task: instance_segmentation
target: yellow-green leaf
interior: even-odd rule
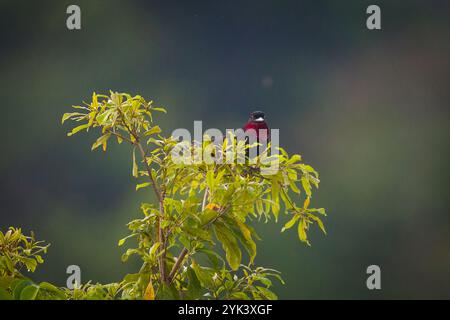
[[[283,227],[281,231],[281,232],[285,232],[284,231],[289,229],[294,226],[294,225],[296,222],[300,217],[300,215],[294,215]]]
[[[328,234],[327,233],[325,229],[324,225],[321,219],[318,217],[312,214],[310,214],[309,217],[315,221],[316,221],[317,224],[324,234]]]
[[[149,251],[149,253],[151,256],[155,256],[156,253],[161,244],[161,242],[157,242],[153,244]]]
[[[209,170],[206,175],[206,180],[207,184],[210,189],[210,190],[214,190],[214,172],[213,170]]]
[[[40,288],[37,285],[33,284],[26,287],[21,291],[20,296],[20,300],[35,300]]]
[[[300,190],[297,186],[295,182],[295,181],[290,180],[289,183],[289,185],[292,191],[298,194],[300,194]]]
[[[165,109],[161,107],[157,107],[155,108],[151,108],[152,111],[157,111],[165,113],[167,113],[166,109]]]
[[[71,136],[84,129],[86,129],[90,127],[90,126],[89,122],[88,124],[81,125],[76,127],[72,129],[73,130],[66,135]]]
[[[306,176],[302,176],[301,179],[301,181],[303,188],[305,191],[308,197],[311,197],[311,186],[309,181]]]
[[[236,239],[228,228],[222,224],[216,224],[215,227],[216,236],[221,243],[226,254],[226,259],[228,263],[233,270],[237,270],[239,267],[242,258],[242,254]]]
[[[301,156],[297,154],[294,154],[287,162],[287,164],[291,164],[301,161]]]
[[[61,121],[61,124],[65,123],[64,122],[72,117],[77,116],[81,116],[85,115],[85,114],[77,112],[72,112],[74,113],[64,113]]]
[[[153,127],[148,130],[143,134],[146,136],[151,136],[149,135],[160,133],[161,131],[160,127],[156,125],[156,126]]]
[[[91,150],[95,150],[97,148],[101,145],[105,145],[105,144],[110,137],[111,135],[110,133],[106,133],[97,139],[95,143],[92,145]]]
[[[276,222],[278,220],[278,216],[280,209],[279,197],[280,191],[280,187],[278,183],[277,182],[273,182],[275,183],[272,183],[272,193],[271,191],[272,199],[272,211],[275,217]]]
[[[308,245],[310,245],[309,241],[307,240],[306,225],[306,221],[305,219],[301,219],[298,225],[298,231],[299,239],[303,242],[304,242]]]
[[[142,188],[144,188],[150,185],[150,182],[147,182],[143,183],[136,185],[136,191]]]
[[[257,252],[256,245],[252,238],[250,229],[248,228],[246,224],[238,219],[235,219],[235,222],[239,228],[242,234],[245,241],[243,243],[249,254],[250,258],[250,262],[253,263],[255,257]]]

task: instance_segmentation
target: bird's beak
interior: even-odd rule
[[[263,117],[259,117],[254,120],[256,122],[263,122],[264,120],[264,118]]]

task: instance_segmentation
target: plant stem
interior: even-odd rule
[[[166,270],[166,266],[167,236],[164,235],[164,231],[162,227],[162,221],[165,215],[164,204],[165,192],[167,191],[157,184],[156,178],[153,177],[151,168],[146,158],[147,154],[141,142],[139,132],[139,126],[135,123],[131,120],[131,125],[122,109],[121,108],[122,104],[120,101],[117,110],[121,117],[121,121],[124,129],[130,136],[130,138],[121,135],[113,130],[108,130],[110,134],[114,135],[130,143],[138,149],[145,166],[150,182],[159,204],[159,213],[156,225],[156,236],[157,240],[161,245],[158,250],[158,263],[160,274],[160,278],[161,282],[167,282]],[[135,113],[134,108],[130,118],[133,120]],[[94,120],[99,110],[97,110],[93,118]],[[149,104],[147,104],[144,109],[148,110]]]
[[[163,193],[159,190],[155,180],[152,175],[151,169],[146,160],[146,155],[142,145],[139,140],[135,137],[136,141],[136,145],[138,148],[144,161],[149,177],[155,193],[158,199],[159,205],[159,211],[160,213],[158,217],[157,228],[157,239],[162,245],[164,241],[164,236],[163,231],[161,227],[161,222],[164,215],[164,197]],[[160,272],[161,282],[167,282],[166,276],[165,267],[165,250],[164,246],[157,251],[163,250],[163,252],[158,259]]]
[[[145,151],[142,146],[142,145],[137,137],[135,137],[136,141],[134,144],[136,145],[140,152],[140,153],[145,165],[147,173],[148,173],[151,184],[155,194],[160,204],[163,202],[163,198],[162,193],[158,188],[157,184],[152,175],[151,169],[146,160],[146,155]]]
[[[158,217],[157,228],[157,241],[163,243],[165,241],[163,231],[161,227],[161,222],[164,215],[164,195],[159,188],[155,180],[152,175],[151,169],[146,159],[146,153],[140,141],[139,136],[132,131],[128,127],[128,129],[133,136],[135,140],[134,144],[139,150],[144,163],[151,182],[152,187],[157,198],[159,203],[159,211],[160,213]],[[163,247],[157,251],[163,250],[163,253],[159,256],[158,260],[160,272],[160,277],[162,282],[167,282],[165,266],[165,253],[166,249],[162,246]]]
[[[134,144],[134,142],[133,142],[129,139],[123,136],[122,135],[110,130],[108,132],[113,135],[118,137],[123,140],[129,142],[130,144]]]

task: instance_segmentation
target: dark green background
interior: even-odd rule
[[[127,234],[126,222],[140,215],[139,202],[149,200],[145,191],[135,192],[129,148],[115,146],[108,153],[90,152],[93,134],[67,138],[68,126],[60,126],[60,118],[72,105],[90,99],[92,91],[104,92],[110,89],[143,95],[170,110],[160,123],[167,133],[178,127],[192,128],[193,120],[203,120],[204,128],[215,127],[223,129],[241,127],[252,110],[263,109],[272,127],[281,129],[281,143],[291,153],[299,153],[321,173],[321,188],[313,195],[312,206],[327,208],[329,215],[325,220],[329,235],[324,236],[315,228],[311,230],[312,248],[298,242],[296,231],[280,233],[283,222],[254,225],[264,239],[259,244],[257,264],[281,270],[287,285],[275,288],[281,298],[450,298],[449,149],[449,1],[375,1],[382,9],[382,31],[368,31],[365,25],[367,1],[60,1],[1,1],[0,32],[1,151],[0,166],[0,227],[19,226],[52,243],[46,262],[36,273],[35,278],[65,284],[65,268],[72,263],[82,267],[82,281],[107,282],[119,280],[124,273],[136,270],[138,261],[121,264],[117,240]],[[82,9],[82,31],[66,30],[66,6],[77,3]],[[366,267],[372,264],[380,265],[382,272],[382,291],[369,291],[366,287]]]

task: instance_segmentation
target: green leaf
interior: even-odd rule
[[[303,188],[305,191],[308,197],[311,197],[311,186],[309,181],[306,176],[302,176],[301,179],[301,181]]]
[[[279,197],[280,191],[280,187],[278,183],[279,182],[274,181],[272,184],[272,211],[275,217],[275,219],[277,222],[280,209]]]
[[[224,250],[226,254],[226,259],[228,263],[233,270],[237,270],[241,262],[242,254],[238,244],[236,240],[231,231],[227,227],[222,224],[217,223],[214,227],[216,235],[218,239],[222,244]]]
[[[128,260],[130,256],[136,254],[140,254],[140,250],[138,249],[127,249],[127,251],[121,256],[121,260],[122,262],[126,262]]]
[[[235,218],[235,222],[239,229],[243,237],[242,241],[241,241],[245,248],[249,254],[250,258],[250,263],[253,263],[255,257],[257,252],[256,244],[252,238],[251,232],[250,230],[245,223]]]
[[[176,290],[174,283],[169,285],[163,282],[160,286],[156,295],[156,299],[159,300],[177,300],[180,298],[178,292],[177,288]]]
[[[282,190],[281,190],[280,194],[281,198],[283,201],[285,205],[286,210],[290,210],[293,209],[292,201],[287,192],[288,191]]]
[[[254,280],[259,281],[267,287],[265,288],[268,288],[272,286],[272,281],[266,277],[261,275],[259,275],[254,278],[256,279]]]
[[[143,183],[136,185],[136,191],[142,188],[144,188],[150,185],[152,183],[148,182],[144,182],[146,183]]]
[[[257,199],[256,202],[256,208],[258,215],[262,215],[264,212],[263,202],[262,199]]]
[[[275,293],[274,293],[270,290],[264,287],[258,286],[256,286],[256,287],[259,292],[261,296],[262,294],[263,299],[273,300],[277,300],[278,297],[277,297]]]
[[[97,139],[95,143],[92,145],[91,150],[94,150],[103,144],[110,138],[111,134],[112,133],[106,133]]]
[[[37,266],[37,262],[38,263],[34,258],[30,258],[22,257],[21,259],[23,263],[24,263],[26,267],[29,271],[34,272]]]
[[[213,170],[209,170],[206,175],[206,181],[208,186],[210,190],[214,190],[214,172]]]
[[[123,281],[126,283],[132,283],[137,282],[140,277],[140,274],[139,273],[136,273],[132,274],[128,274],[124,277]]]
[[[136,234],[133,234],[129,235],[127,237],[123,238],[118,241],[118,246],[122,246],[126,241],[128,239],[132,237],[136,236]]]
[[[156,125],[156,126],[153,127],[148,130],[144,133],[145,136],[149,136],[155,134],[161,133],[161,131],[160,127]]]
[[[309,217],[317,223],[319,227],[325,235],[326,234],[328,233],[326,231],[324,225],[321,219],[318,217],[312,214],[310,214]]]
[[[156,111],[160,112],[167,113],[166,109],[165,109],[161,107],[157,107],[155,108],[151,108],[152,111]]]
[[[317,176],[318,176],[318,175],[317,171],[313,170],[315,169],[310,166],[311,165],[302,164],[301,167],[303,170],[314,174]]]
[[[40,290],[41,293],[43,291],[47,291],[51,294],[53,299],[62,299],[62,300],[66,299],[66,297],[62,290],[51,284],[47,282],[42,282],[39,284]]]
[[[214,268],[218,268],[219,266],[219,262],[225,263],[221,256],[217,253],[214,251],[204,248],[200,248],[196,250],[198,251],[197,252],[205,254],[208,259],[211,263]]]
[[[111,109],[97,115],[96,117],[97,123],[101,125],[104,124],[105,120],[107,120],[110,115],[112,114],[112,110]]]
[[[26,287],[21,291],[20,296],[20,300],[35,300],[36,297],[39,291],[39,286],[33,284]]]
[[[284,226],[281,231],[281,232],[285,232],[284,231],[289,229],[294,226],[294,225],[296,222],[300,217],[300,215],[294,215]]]
[[[199,266],[193,259],[192,262],[191,266],[194,271],[196,275],[196,276],[202,285],[203,287],[210,288],[214,286],[214,282],[212,278],[212,273],[213,272],[209,271],[213,269],[209,269]]]
[[[197,299],[201,298],[201,294],[202,288],[201,284],[195,272],[192,268],[188,268],[187,272],[188,282],[187,292],[189,295],[189,299]]]
[[[236,300],[249,300],[249,297],[243,292],[233,292],[230,296],[231,299]]]
[[[12,300],[13,298],[14,297],[3,288],[0,288],[0,300]]]
[[[159,247],[160,247],[161,243],[162,242],[156,242],[156,244],[155,242],[149,250],[149,254],[152,256],[155,256]]]
[[[33,284],[30,280],[24,279],[26,280],[18,280],[18,281],[13,283],[12,285],[13,291],[13,296],[15,300],[19,300],[20,299],[22,290],[28,286],[32,285]]]
[[[301,156],[297,154],[295,154],[285,163],[290,164],[291,164],[301,161]]]
[[[300,194],[301,193],[299,188],[297,186],[295,182],[295,181],[290,180],[289,183],[289,185],[292,191],[298,194]]]
[[[15,281],[15,278],[11,276],[0,276],[0,288],[10,288],[12,282]],[[1,265],[1,258],[3,257],[0,257],[0,267]]]
[[[86,129],[90,127],[90,126],[89,122],[88,124],[81,125],[74,128],[73,128],[71,132],[67,134],[67,136],[71,136],[84,129]]]
[[[120,239],[118,242],[118,246],[121,246],[125,243],[126,239]]]
[[[61,124],[64,124],[65,121],[75,116],[84,116],[85,114],[77,112],[72,112],[74,113],[64,113],[61,121]]]
[[[310,245],[309,241],[307,240],[306,225],[306,221],[305,219],[301,219],[298,225],[298,231],[299,239],[303,242],[304,242],[308,245]]]
[[[40,264],[44,263],[44,260],[43,259],[40,255],[36,255],[34,256],[38,263],[42,263]]]

